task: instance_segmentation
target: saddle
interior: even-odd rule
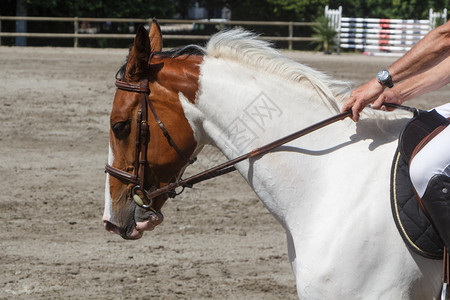
[[[435,136],[434,131],[439,129],[448,125],[449,121],[434,110],[430,111],[417,111],[414,116],[407,124],[400,134],[398,147],[394,155],[391,171],[391,206],[394,220],[398,230],[407,246],[413,251],[422,256],[433,259],[442,259],[444,251],[444,244],[424,211],[419,199],[416,195],[409,174],[409,163],[413,156],[430,140]]]

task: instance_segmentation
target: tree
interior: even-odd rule
[[[428,17],[428,10],[432,8],[436,11],[440,11],[444,8],[448,8],[450,0],[131,0],[100,0],[96,1],[86,0],[25,0],[27,8],[27,15],[32,16],[44,16],[65,17],[69,16],[92,17],[148,18],[152,17],[163,18],[171,18],[178,14],[185,17],[189,8],[197,2],[212,14],[216,10],[226,6],[232,10],[232,18],[236,20],[272,20],[295,21],[312,21],[323,13],[324,8],[327,4],[331,8],[342,6],[345,16],[359,17],[375,17],[413,19],[422,19]],[[2,0],[1,15],[15,15],[16,0]]]
[[[176,12],[180,15],[182,19],[185,19],[187,17],[189,8],[193,6],[195,4],[195,0],[174,0],[173,3]]]
[[[204,7],[208,12],[208,18],[213,18],[215,10],[220,9],[228,5],[228,1],[226,0],[198,0],[193,2],[198,2],[200,7]]]
[[[173,1],[152,0],[100,0],[96,1],[86,0],[27,0],[27,5],[28,15],[57,16],[99,17],[120,18],[149,18],[155,16],[161,18],[171,18],[176,13],[175,6]]]
[[[268,21],[272,20],[289,21],[312,21],[319,15],[323,14],[325,5],[327,5],[328,0],[249,0],[227,0],[227,4],[232,11],[232,18],[238,20],[257,20]]]
[[[328,0],[265,0],[276,8],[273,10],[288,20],[310,21],[322,14],[323,14],[323,9],[327,4]]]
[[[315,33],[311,36],[317,39],[316,40],[315,43],[319,43],[319,47],[315,49],[317,50],[321,47],[323,48],[323,52],[326,54],[330,54],[329,47],[333,45],[334,44],[337,33],[335,29],[329,26],[329,22],[327,17],[323,16],[321,16],[316,19],[316,24],[313,28],[314,32]]]

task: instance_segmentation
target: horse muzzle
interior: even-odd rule
[[[161,224],[164,218],[162,213],[160,211],[156,211],[152,209],[150,210],[143,208],[139,206],[136,206],[135,213],[135,217],[136,225],[135,229],[139,231],[150,231],[154,229],[157,225]]]
[[[104,220],[104,225],[106,230],[113,233],[120,235],[123,238],[129,240],[135,240],[140,239],[143,235],[143,231],[141,230],[136,226],[128,233],[127,231],[109,221]]]
[[[161,224],[164,218],[160,211],[151,210],[143,208],[133,203],[132,206],[132,210],[125,214],[125,218],[117,218],[113,215],[108,219],[104,218],[103,220],[105,228],[108,231],[119,235],[123,238],[129,240],[133,240],[140,239],[143,235],[145,231],[150,231],[154,229],[157,225]]]

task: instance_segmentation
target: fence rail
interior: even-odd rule
[[[115,34],[93,33],[81,33],[79,26],[80,22],[86,22],[101,23],[105,22],[128,23],[144,23],[150,25],[153,19],[107,18],[92,18],[70,17],[44,17],[22,16],[0,16],[0,46],[2,37],[59,38],[70,38],[74,40],[73,47],[78,47],[78,39],[133,39],[135,34]],[[288,42],[288,48],[292,50],[293,42],[315,41],[316,39],[312,37],[302,36],[294,36],[294,27],[311,27],[316,24],[313,22],[297,22],[265,21],[242,21],[220,20],[188,20],[166,19],[158,19],[159,24],[200,24],[219,25],[220,29],[228,25],[235,26],[275,26],[288,28],[288,36],[261,36],[260,38],[264,40],[279,41],[283,41]],[[73,22],[74,33],[44,33],[22,32],[2,32],[1,21],[49,22]],[[180,40],[206,40],[210,38],[210,35],[185,35],[165,33],[163,39]]]
[[[384,19],[374,18],[364,18],[342,17],[343,10],[341,6],[337,9],[330,9],[326,5],[325,14],[329,20],[329,24],[337,31],[337,52],[340,48],[361,50],[364,54],[382,56],[400,56],[408,51],[431,30],[439,25],[439,21],[445,23],[447,19],[447,8],[440,12],[434,12],[432,8],[429,11],[429,20],[423,20]]]

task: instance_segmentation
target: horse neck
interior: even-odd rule
[[[338,112],[328,102],[325,96],[307,80],[296,82],[289,81],[272,74],[243,66],[238,63],[230,61],[225,62],[218,59],[206,59],[201,66],[199,90],[195,105],[191,105],[188,101],[182,101],[186,116],[190,121],[199,144],[211,144],[215,146],[229,159],[233,158],[329,117]],[[256,192],[264,193],[266,183],[257,181],[257,177],[265,177],[259,175],[261,168],[252,169],[248,161],[235,166]],[[317,137],[313,138],[306,137],[301,139],[309,146],[320,145],[321,141],[316,141]],[[273,169],[271,160],[262,159],[257,161],[262,168]],[[284,217],[275,212],[274,214],[280,221]],[[326,140],[334,139],[331,134]],[[349,120],[350,127],[355,128]],[[264,203],[269,206],[273,204]],[[280,211],[283,209],[274,209]]]
[[[199,90],[196,103],[189,105],[188,101],[182,101],[186,116],[194,129],[199,144],[211,144],[219,148],[226,157],[231,159],[331,116],[338,112],[320,90],[306,79],[295,82],[286,80],[276,75],[243,66],[237,62],[206,58],[201,66]],[[342,174],[356,174],[348,161],[357,160],[363,165],[371,148],[375,143],[377,153],[382,147],[378,146],[394,141],[395,134],[386,135],[377,125],[375,121],[360,121],[357,127],[351,120],[345,120],[292,142],[275,152],[253,161],[245,161],[235,165],[238,170],[282,224],[288,218],[287,213],[297,214],[299,195],[287,195],[283,190],[287,187],[301,184],[302,197],[309,198],[305,201],[314,201],[316,207],[321,206],[317,197],[317,187],[342,179]],[[363,173],[377,172],[377,168],[385,165],[377,164],[361,170],[359,174]],[[341,192],[336,188],[327,190],[332,193]],[[302,209],[301,215],[309,214],[308,210]],[[295,208],[292,203],[297,203]]]

